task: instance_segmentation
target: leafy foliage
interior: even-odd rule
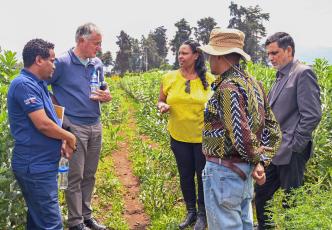
[[[118,41],[116,43],[119,47],[119,51],[117,52],[114,69],[119,72],[119,73],[122,77],[126,71],[129,70],[130,65],[129,60],[130,60],[132,44],[131,43],[131,39],[129,35],[123,31],[121,31],[119,36],[117,36]]]
[[[207,44],[208,44],[209,40],[210,34],[212,30],[217,24],[214,19],[215,18],[209,17],[205,17],[207,18],[203,18],[197,21],[197,27],[194,27],[194,34],[195,36],[197,41],[204,45]]]
[[[264,47],[260,43],[261,39],[266,36],[266,30],[263,24],[263,21],[268,21],[270,16],[269,17],[269,13],[262,13],[261,8],[257,5],[254,7],[251,6],[247,8],[243,7],[231,2],[231,5],[229,6],[231,18],[229,22],[229,28],[235,28],[240,30],[245,33],[244,49],[251,57],[253,62],[261,62],[265,63],[266,58],[265,57]]]
[[[9,126],[7,116],[7,99],[6,99],[9,83],[18,74],[19,70],[16,68],[17,64],[16,53],[9,51],[5,51],[0,54],[0,106],[1,110],[0,115],[0,163],[1,161],[0,170],[0,229],[23,229],[22,225],[24,222],[25,211],[23,198],[20,190],[15,180],[11,170],[11,160],[13,145],[13,141],[9,131]]]
[[[145,143],[137,142],[138,147],[133,151],[138,153],[135,165],[136,171],[143,183],[142,199],[147,209],[152,217],[152,226],[159,226],[154,229],[161,229],[172,228],[179,219],[173,216],[175,209],[179,216],[184,214],[176,202],[182,196],[172,197],[166,193],[170,190],[176,195],[176,188],[166,183],[173,180],[176,173],[176,165],[169,162],[174,162],[173,155],[169,155],[168,136],[166,128],[167,116],[158,114],[155,107],[158,96],[160,80],[163,72],[157,71],[155,72],[148,72],[138,76],[133,76],[127,75],[121,81],[121,85],[127,92],[131,96],[139,103],[139,110],[138,115],[140,132],[148,135],[160,144],[162,150],[157,151],[151,148]],[[306,186],[298,190],[294,190],[291,196],[286,196],[281,190],[275,195],[273,200],[270,205],[271,214],[278,229],[328,229],[332,226],[330,218],[332,210],[331,199],[331,194],[332,182],[331,178],[332,163],[331,159],[332,127],[331,115],[332,85],[331,69],[326,60],[317,59],[313,67],[318,79],[321,90],[321,97],[323,112],[323,116],[321,122],[314,135],[315,150],[315,154],[308,163],[305,178]],[[260,64],[248,63],[247,71],[254,77],[263,82],[267,92],[270,89],[275,78],[275,70]],[[169,202],[175,207],[174,210],[168,210],[168,203],[159,203],[160,199],[164,202]],[[290,208],[285,210],[282,205],[286,200]],[[169,180],[165,180],[160,173],[167,176]]]
[[[102,53],[101,51],[97,53],[97,57],[99,57],[103,63],[104,65],[104,66],[108,67],[109,66],[114,66],[114,63],[111,52],[109,51],[104,52],[106,53]]]
[[[171,49],[173,53],[176,57],[175,56],[175,61],[173,65],[174,70],[175,69],[179,67],[178,58],[178,50],[182,43],[187,40],[190,39],[190,36],[192,32],[191,28],[187,21],[183,18],[181,20],[175,23],[175,25],[177,28],[176,34],[175,34],[173,39],[170,42]]]
[[[157,52],[158,54],[162,60],[163,63],[166,63],[167,61],[166,59],[168,51],[167,42],[167,38],[166,33],[167,29],[163,26],[159,26],[161,27],[157,27],[151,34],[150,32],[152,39],[156,42]]]
[[[158,70],[139,74],[127,74],[120,82],[121,86],[136,102],[139,133],[147,135],[159,145],[153,148],[149,143],[138,138],[133,139],[132,157],[135,173],[139,176],[141,184],[141,193],[140,197],[144,204],[146,211],[151,216],[151,224],[150,229],[175,229],[179,220],[184,214],[184,207],[182,203],[180,189],[174,157],[169,148],[169,137],[166,129],[167,115],[162,115],[158,113],[155,106],[158,96],[161,76],[165,73]],[[332,67],[323,59],[317,59],[313,67],[320,85],[323,116],[318,128],[314,133],[315,153],[307,165],[306,179],[306,185],[302,188],[295,190],[288,197],[280,190],[270,204],[271,215],[278,229],[330,229],[332,225],[331,221],[332,209],[331,198],[332,178],[332,161],[331,157],[332,129],[331,111],[332,99]],[[0,169],[0,229],[23,229],[25,218],[25,211],[23,198],[11,172],[10,165],[13,143],[9,130],[6,109],[6,96],[9,83],[18,72],[15,53],[4,51],[0,56],[0,126],[1,130],[0,139],[1,162]],[[114,97],[112,103],[103,107],[104,140],[100,173],[103,178],[97,182],[99,186],[96,192],[101,206],[97,209],[98,217],[105,217],[107,226],[117,229],[128,229],[121,216],[123,211],[123,202],[121,198],[121,187],[113,172],[106,171],[113,166],[107,154],[116,147],[119,138],[118,133],[121,128],[118,124],[124,121],[126,116],[121,109],[124,103],[119,97],[117,90],[118,85],[111,83],[110,87]],[[263,82],[265,89],[269,90],[275,78],[275,71],[260,64],[249,63],[247,69],[250,74]],[[113,204],[109,214],[103,212],[109,203]],[[290,208],[284,209],[282,204],[286,201]]]
[[[332,121],[331,117],[332,93],[332,67],[325,59],[316,59],[313,68],[317,76],[320,87],[322,107],[323,112],[321,121],[314,133],[314,156],[308,161],[305,177],[306,186],[302,188],[293,191],[291,195],[285,195],[281,190],[276,194],[270,205],[271,215],[277,229],[331,229],[332,225],[331,218],[332,207],[331,203],[332,185],[332,159],[331,155],[332,145]],[[248,67],[248,71],[265,85],[266,89],[270,89],[275,78],[275,71],[262,65],[249,63]],[[286,209],[282,206],[286,202],[290,208]]]
[[[147,135],[159,145],[154,147],[147,141],[142,142],[139,137],[134,140],[132,152],[132,158],[135,174],[139,177],[141,184],[141,193],[140,198],[144,205],[146,212],[150,215],[151,219],[150,229],[176,229],[179,221],[179,216],[184,216],[184,207],[182,202],[177,169],[174,157],[169,147],[169,136],[166,129],[167,117],[157,113],[156,106],[156,102],[159,91],[160,78],[165,73],[159,70],[155,72],[149,72],[136,76],[126,75],[121,81],[121,86],[128,94],[134,98],[137,103],[137,110],[136,117],[138,121],[139,133]]]

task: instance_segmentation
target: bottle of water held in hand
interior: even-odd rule
[[[90,82],[90,98],[93,98],[94,96],[94,92],[98,90],[99,88],[99,81],[98,76],[96,71],[95,69],[91,77]]]
[[[58,175],[60,176],[58,177],[59,189],[60,189],[64,190],[68,188],[68,179],[69,163],[68,159],[64,158],[66,157],[61,157],[59,164]]]

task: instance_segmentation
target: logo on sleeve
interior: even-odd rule
[[[36,98],[35,97],[31,97],[25,100],[24,101],[25,104],[27,105],[36,103]]]

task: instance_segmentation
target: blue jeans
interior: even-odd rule
[[[33,174],[26,172],[20,172],[14,171],[15,177],[20,187],[25,200],[26,204],[28,208],[27,215],[27,221],[26,230],[63,230],[62,224],[61,215],[59,207],[58,198],[57,171]]]
[[[253,229],[253,218],[251,201],[253,197],[253,180],[251,175],[253,168],[253,166],[246,163],[235,163],[247,176],[247,180],[243,181],[238,175],[229,168],[207,161],[202,175],[203,181],[204,195],[207,218],[208,224],[208,228],[212,230],[218,230],[222,229],[229,230],[249,230]]]

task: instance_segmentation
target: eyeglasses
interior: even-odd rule
[[[190,94],[190,80],[187,80],[185,83],[186,88],[185,86],[185,92],[189,94]]]

